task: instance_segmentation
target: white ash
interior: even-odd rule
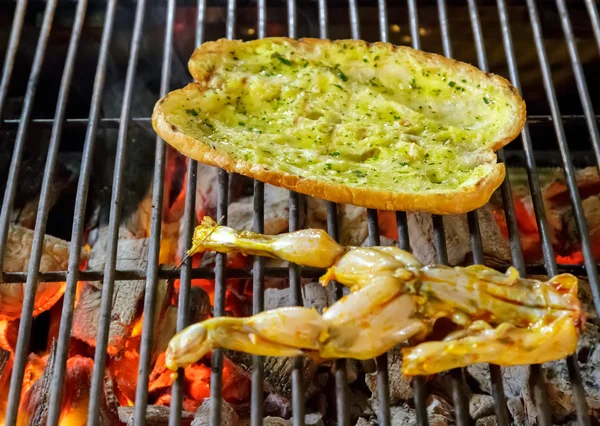
[[[418,260],[425,264],[436,263],[437,259],[434,242],[434,233],[431,215],[422,213],[407,213],[410,240],[413,253]],[[448,255],[448,261],[450,265],[458,265],[464,263],[467,254],[471,253],[470,235],[466,215],[448,215],[443,217],[444,226],[446,237],[446,244]],[[499,260],[510,261],[510,252],[508,243],[502,234],[495,220],[490,206],[486,205],[478,210],[478,216],[483,245],[484,254]]]
[[[191,426],[209,426],[211,398],[207,398],[197,410],[194,415],[194,419],[191,424]],[[240,419],[231,406],[231,405],[224,400],[221,400],[221,425],[226,426],[235,426],[239,424]]]
[[[593,417],[600,420],[600,347],[596,344],[600,339],[600,333],[596,325],[587,323],[582,333],[578,344],[577,357],[579,362],[582,379],[586,390],[586,401]],[[553,419],[557,423],[562,423],[570,419],[575,412],[575,404],[571,382],[565,359],[546,363],[543,365],[546,387]],[[531,424],[535,424],[537,413],[530,384],[530,367],[522,366],[503,368],[504,386],[505,395],[509,400],[508,408],[514,419],[524,418]],[[489,372],[486,365],[478,365],[467,366],[467,372],[476,381],[483,392],[490,394]]]
[[[497,426],[498,424],[497,417],[494,415],[489,415],[491,416],[484,417],[476,420],[475,425],[476,426]]]
[[[523,401],[520,397],[507,398],[507,407],[510,414],[513,420],[513,423],[519,425],[525,425],[526,420],[526,416],[525,409]]]
[[[264,234],[275,235],[287,231],[289,220],[289,191],[281,188],[269,185],[265,185],[264,190]],[[229,205],[228,214],[228,226],[238,230],[252,231],[254,218],[254,198],[252,196],[241,198]]]
[[[491,395],[479,394],[473,394],[469,402],[469,412],[471,417],[475,420],[477,420],[494,414],[494,410],[495,404],[494,399]]]
[[[285,419],[280,417],[276,417],[268,416],[263,419],[263,426],[293,426],[293,422],[290,420]]]
[[[402,362],[400,350],[397,347],[388,352],[388,363],[389,378],[390,394],[390,403],[394,404],[400,401],[404,401],[412,399],[415,394],[411,385],[411,378],[403,375],[401,371]],[[377,373],[366,374],[365,380],[367,385],[372,393],[374,400],[377,395]]]

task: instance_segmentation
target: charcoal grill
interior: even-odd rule
[[[10,384],[6,425],[15,425],[30,336],[35,289],[39,280],[67,282],[56,352],[56,366],[49,396],[48,426],[58,425],[77,280],[99,280],[103,281],[100,325],[95,352],[88,420],[88,425],[97,425],[107,346],[111,304],[115,280],[146,279],[142,336],[134,424],[145,425],[157,282],[159,278],[180,278],[177,327],[179,331],[188,324],[191,278],[215,276],[214,316],[225,315],[225,277],[248,277],[243,270],[226,270],[225,255],[217,255],[215,269],[193,268],[188,258],[179,269],[160,267],[159,260],[166,148],[161,138],[156,139],[149,256],[147,270],[116,270],[117,238],[127,161],[125,155],[130,125],[135,122],[149,122],[149,117],[132,117],[131,109],[145,18],[152,7],[164,12],[165,32],[162,58],[173,58],[176,9],[183,7],[176,0],[124,2],[135,13],[120,117],[101,117],[100,109],[109,57],[109,50],[118,8],[117,0],[110,0],[98,7],[105,8],[100,47],[88,118],[67,116],[67,106],[82,32],[89,7],[88,0],[75,2],[21,0],[2,9],[14,13],[0,86],[0,119],[7,97],[28,8],[39,9],[42,20],[19,118],[0,120],[0,127],[18,129],[0,215],[0,270],[28,130],[37,127],[51,127],[51,136],[44,172],[31,259],[27,273],[3,273],[3,285],[25,281],[26,289]],[[585,261],[584,267],[567,267],[568,271],[587,272],[596,311],[600,314],[600,283],[576,181],[573,161],[600,163],[600,135],[591,95],[580,56],[570,12],[587,20],[600,50],[600,16],[594,0],[580,2],[527,0],[525,5],[502,0],[491,2],[479,0],[480,5],[496,12],[504,50],[507,75],[517,88],[521,89],[511,22],[514,12],[524,15],[530,24],[549,111],[530,115],[519,142],[515,141],[506,153],[498,152],[501,161],[516,158],[526,165],[544,257],[543,265],[525,265],[522,254],[509,179],[501,187],[513,263],[520,273],[545,271],[550,276],[565,268],[557,266],[538,182],[536,161],[541,157],[539,149],[556,152],[553,162],[563,166]],[[225,37],[249,36],[238,32],[239,7],[256,17],[256,37],[272,35],[267,30],[273,15],[291,38],[304,36],[370,38],[422,47],[419,18],[438,19],[442,55],[453,57],[451,21],[446,1],[367,2],[328,0],[297,2],[301,0],[244,2],[197,0],[196,27],[183,29],[194,34],[196,46],[208,39],[205,23],[208,9],[221,10]],[[73,218],[68,272],[39,273],[41,253],[49,209],[49,193],[64,126],[86,127],[85,141]],[[107,258],[103,272],[78,271],[87,198],[97,130],[106,127],[118,127],[118,141],[110,208]],[[62,8],[73,15],[72,31],[53,118],[33,118],[35,95],[44,83],[43,68],[53,21]],[[561,102],[554,83],[543,32],[548,8],[556,12],[552,15],[559,20],[567,50],[582,110]],[[253,312],[263,311],[264,276],[287,276],[292,290],[291,304],[302,304],[300,276],[319,273],[290,265],[289,269],[267,268],[259,256],[253,262]],[[493,30],[483,27],[477,0],[448,3],[468,16],[474,44],[473,59],[479,68],[489,70],[484,33]],[[377,419],[380,425],[391,425],[387,356],[377,357]],[[541,365],[531,367],[532,389],[540,426],[553,424]],[[215,349],[212,360],[210,425],[220,425],[223,352]],[[591,425],[577,358],[571,357],[567,361],[579,425]],[[197,164],[191,160],[188,165],[183,233],[189,247],[194,226]],[[252,374],[251,425],[263,424],[263,358],[254,356]],[[345,359],[335,362],[337,424],[350,425]],[[498,425],[510,424],[500,367],[489,365],[489,369]],[[294,360],[292,409],[295,426],[304,424],[305,404],[303,399],[302,360]],[[456,424],[470,425],[468,402],[461,389],[462,373],[458,370],[451,372]],[[474,261],[484,263],[477,211],[467,214]],[[427,425],[426,392],[422,377],[413,381],[418,425]],[[254,230],[264,232],[264,185],[254,182]],[[228,173],[219,171],[217,216],[227,223],[228,195]],[[181,423],[182,386],[181,377],[173,385],[169,425]],[[438,263],[448,263],[442,217],[433,216]],[[400,248],[410,250],[406,212],[396,212]],[[292,191],[289,198],[289,230],[298,230],[300,196]],[[160,97],[171,89],[172,60],[162,59]],[[368,210],[369,244],[380,244],[377,210]],[[327,213],[328,233],[338,238],[337,205],[328,202]],[[553,128],[556,144],[548,150],[548,143],[535,139],[533,128]],[[376,11],[375,31],[365,37],[361,20],[366,10]],[[389,22],[408,18],[408,31],[400,38],[398,25]],[[308,16],[314,26],[298,24]],[[335,31],[330,31],[329,21],[335,21]],[[332,14],[334,7],[348,12]],[[591,147],[581,148],[591,138]]]

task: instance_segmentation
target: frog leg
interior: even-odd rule
[[[238,231],[230,227],[218,225],[214,220],[206,216],[194,232],[192,248],[188,251],[188,255],[209,250],[213,250],[221,253],[236,252],[246,255],[257,255],[278,258],[301,265],[319,268],[327,268],[333,265],[338,258],[347,250],[335,242],[325,231],[317,229],[309,229],[272,236],[246,231]]]
[[[549,324],[534,326],[527,328],[516,327],[508,323],[504,323],[495,328],[479,327],[474,323],[474,328],[466,335],[455,334],[455,338],[451,337],[444,341],[435,341],[422,343],[416,346],[402,349],[403,358],[402,369],[403,374],[410,376],[415,375],[428,375],[477,363],[489,363],[504,366],[510,366],[530,364],[538,364],[566,357],[576,350],[579,333],[573,317],[569,312],[559,316]]]
[[[207,353],[216,348],[223,348],[257,355],[270,356],[294,356],[317,353],[320,346],[320,342],[327,333],[326,324],[315,310],[302,307],[288,307],[268,311],[246,318],[219,317],[210,319],[186,328],[173,337],[169,343],[166,353],[166,364],[169,369],[175,369],[189,365],[204,357]]]

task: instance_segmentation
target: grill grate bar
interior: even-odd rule
[[[107,4],[106,19],[103,31],[90,108],[89,125],[86,135],[82,156],[82,161],[76,196],[69,254],[68,272],[66,276],[66,283],[54,364],[54,373],[50,393],[48,420],[48,425],[53,426],[58,425],[60,403],[63,389],[64,378],[72,325],[75,296],[79,275],[80,256],[86,206],[92,167],[92,163],[100,112],[100,106],[106,73],[109,44],[111,38],[116,8],[116,0],[112,0]]]
[[[150,236],[150,240],[148,256],[147,277],[144,298],[144,314],[140,346],[135,403],[134,425],[141,426],[146,425],[146,416],[148,397],[148,386],[150,369],[150,361],[155,323],[156,309],[156,293],[158,282],[158,272],[160,253],[161,227],[163,204],[166,149],[166,143],[157,135],[155,145],[155,164],[154,171]],[[160,98],[168,93],[170,83],[173,43],[173,32],[176,4],[176,0],[168,0],[167,8],[161,77]]]
[[[115,270],[121,212],[122,184],[125,165],[125,149],[132,102],[133,89],[138,59],[146,5],[146,0],[139,0],[136,10],[130,53],[126,77],[117,144],[109,218],[109,225],[105,264],[101,298],[101,307],[94,359],[87,424],[93,426],[98,423],[98,416],[102,394],[102,388],[106,359],[106,351],[108,340],[115,280]]]
[[[600,15],[596,3],[592,0],[584,0],[589,13],[591,21],[594,34],[598,45],[598,49],[600,50]]]
[[[429,424],[427,410],[425,380],[424,376],[415,376],[412,380],[412,384],[414,395],[414,400],[417,424],[420,426],[428,426]],[[407,217],[407,213],[403,211],[396,211],[396,219],[398,235],[398,245],[402,250],[411,251]]]
[[[522,131],[523,142],[527,164],[528,177],[536,215],[536,219],[541,238],[546,268],[549,275],[557,275],[557,266],[549,235],[541,193],[537,176],[536,165],[527,124]],[[560,117],[549,70],[549,65],[541,38],[541,28],[535,4],[528,1],[528,9],[538,56],[542,71],[544,84],[549,101],[553,117]],[[543,380],[543,371],[541,365],[532,365],[531,370],[534,398],[538,412],[542,412],[539,420],[541,424],[551,424],[551,415],[547,400],[547,392]],[[577,415],[580,424],[590,424],[587,405],[576,359],[568,359],[567,362],[572,383]],[[516,88],[520,90],[518,75],[506,7],[503,0],[498,0],[500,18],[510,75]],[[578,200],[576,182],[567,182],[574,205]],[[562,133],[556,128],[557,135],[561,149],[566,148],[566,141],[564,137],[564,129],[560,126]],[[563,155],[565,168],[572,170],[572,164],[569,158]]]
[[[263,423],[263,404],[264,356],[253,355],[251,402],[251,422],[252,426],[261,426]],[[253,314],[258,314],[264,310],[264,258],[260,256],[255,256],[253,263]],[[264,184],[256,179],[254,182],[254,231],[258,233],[264,233]],[[261,7],[265,6],[264,0],[261,0]],[[264,34],[265,30],[263,27],[262,31]]]
[[[223,349],[219,348],[212,351],[212,357],[210,383],[210,396],[211,400],[210,411],[210,426],[216,426],[221,424],[222,396]],[[226,281],[225,277],[226,271],[226,254],[217,252],[215,262],[215,282],[214,305],[214,317],[225,316]],[[229,175],[226,171],[221,169],[218,173],[218,190],[217,215],[222,225],[227,226],[229,196],[228,192],[229,188]],[[235,37],[236,0],[227,0],[226,38],[231,39]]]
[[[303,375],[303,358],[300,356],[293,358],[292,383],[292,404],[293,422],[294,426],[303,426],[305,423],[305,405]],[[300,275],[300,266],[289,262],[289,285],[291,290],[290,299],[291,306],[302,306],[303,302]],[[300,204],[302,201],[300,194],[290,191],[289,194],[289,231],[293,232],[300,229]],[[288,37],[292,38],[296,38],[297,28],[297,21],[296,0],[287,0],[288,26]]]
[[[129,269],[117,269],[115,272],[115,280],[145,280],[147,277],[147,271],[143,270]],[[65,271],[59,271],[57,272],[43,272],[39,273],[39,280],[45,282],[65,282],[69,273]],[[3,283],[21,283],[27,280],[28,272],[3,272]],[[191,279],[214,279],[215,274],[211,269],[204,267],[190,269]],[[102,281],[105,275],[103,271],[79,271],[78,278],[79,281]],[[173,267],[160,267],[157,275],[161,279],[179,279],[181,271]],[[273,278],[284,278],[289,276],[289,272],[288,268],[276,267],[265,267],[264,270],[265,275]],[[235,268],[228,268],[228,278],[252,279],[252,274],[245,269]],[[561,265],[558,269],[559,273],[585,274],[585,269],[584,265]],[[326,271],[323,269],[308,267],[302,269],[302,276],[306,278],[318,278]],[[546,270],[543,265],[525,265],[523,270],[530,274],[545,274]],[[515,265],[498,265],[498,269],[507,268],[511,266],[516,266],[517,261],[514,261]]]
[[[181,331],[189,324],[190,302],[191,278],[191,270],[192,258],[186,258],[187,247],[191,247],[196,216],[195,211],[197,172],[197,162],[190,159],[188,161],[186,173],[186,195],[183,220],[183,233],[185,244],[181,255],[185,260],[181,268],[178,304],[177,333]],[[169,422],[169,426],[179,426],[181,422],[182,399],[183,387],[183,369],[179,368],[177,373],[177,377],[172,386]],[[200,0],[199,3],[205,4],[205,0]],[[198,10],[204,10],[200,6]]]
[[[350,415],[348,397],[347,360],[338,358],[335,362],[335,373],[336,407],[337,425],[350,426]],[[337,203],[326,201],[327,217],[327,232],[333,239],[339,242],[339,223],[338,208]],[[328,27],[327,0],[319,0],[318,4],[319,24],[319,35],[321,39],[328,39]],[[343,286],[334,281],[330,283],[334,289],[334,295],[336,301],[343,297]]]
[[[542,204],[540,209],[541,196],[535,162],[532,151],[530,135],[528,126],[526,123],[521,133],[527,164],[527,173],[536,216],[536,220],[542,241],[542,245],[545,261],[547,261],[547,251],[549,243],[547,225],[545,219],[545,211]],[[504,47],[506,55],[510,79],[520,93],[521,89],[509,21],[508,20],[508,12],[504,0],[497,0],[501,28]],[[538,420],[541,425],[551,425],[551,415],[548,400],[547,391],[545,387],[542,368],[538,365],[534,365],[530,367],[531,380],[536,408],[538,415]],[[520,274],[526,273],[522,268],[522,255],[513,260]],[[513,195],[507,196],[503,194],[504,202]]]
[[[565,166],[565,171],[569,185],[569,190],[575,190],[571,195],[576,221],[582,244],[585,266],[588,274],[596,311],[600,313],[600,283],[598,279],[598,273],[593,254],[587,225],[577,189],[577,185],[564,130],[558,121],[554,126],[560,130],[559,145]],[[557,0],[563,30],[567,43],[578,90],[595,154],[597,165],[600,166],[600,134],[587,84],[578,52],[567,8],[563,0]],[[560,119],[560,113],[556,102],[556,111],[559,113],[552,116]]]
[[[509,425],[509,419],[504,390],[501,368],[497,365],[489,364],[491,387],[492,394],[495,402],[495,411],[497,419],[499,425]],[[468,3],[470,19],[474,35],[474,40],[480,69],[488,72],[487,58],[485,52],[485,47],[481,25],[478,12],[476,0],[469,0]],[[474,258],[474,262],[480,264],[485,264],[482,240],[481,236],[477,210],[467,214]],[[513,235],[513,237],[518,239],[518,235]],[[508,176],[504,180],[509,181]]]
[[[10,216],[16,192],[16,183],[23,154],[27,129],[31,116],[34,99],[45,54],[46,47],[52,24],[56,5],[56,1],[48,1],[45,9],[42,27],[36,48],[34,60],[26,92],[24,104],[11,162],[0,215],[0,270],[2,270],[3,261],[8,233]],[[6,417],[6,424],[11,426],[16,424],[23,373],[27,357],[26,348],[28,339],[22,338],[18,340],[14,358],[13,370],[11,376]],[[27,279],[27,288],[31,291],[25,293],[23,302],[31,305],[30,312],[33,311],[34,296],[31,292],[37,283],[33,280]],[[31,314],[28,318],[22,318],[19,327],[19,337],[21,332],[29,335],[31,324]],[[34,246],[41,248],[40,234],[39,230],[40,225],[36,218],[36,231],[34,237]],[[29,268],[28,276],[34,273],[33,268]],[[49,180],[49,176],[45,172],[44,181]],[[32,257],[36,256],[32,247]],[[34,262],[30,258],[30,267]],[[49,182],[45,182],[47,187]]]
[[[189,323],[191,282],[192,274],[192,261],[191,257],[187,257],[187,248],[191,247],[196,218],[195,206],[196,200],[197,170],[197,161],[188,157],[186,172],[186,187],[182,234],[185,242],[181,255],[184,260],[181,269],[179,277],[180,283],[178,301],[177,324],[177,332],[182,331]],[[179,426],[181,423],[181,418],[183,386],[183,369],[179,368],[177,373],[177,377],[172,386],[172,398],[170,407],[169,426]],[[195,45],[199,46],[203,41],[206,6],[206,0],[198,0],[195,33]]]
[[[253,355],[252,368],[251,397],[251,426],[262,426],[264,415],[263,403],[264,405],[264,356]],[[264,311],[264,267],[265,259],[260,256],[255,256],[253,262],[253,314],[257,314]],[[254,190],[253,197],[254,207],[253,226],[254,232],[260,233],[264,233],[264,183],[254,179]],[[258,11],[257,16],[258,38],[262,38],[266,37],[266,29],[267,9],[266,0],[258,0]]]
[[[28,0],[22,0],[17,3],[13,20],[8,46],[6,52],[6,56],[3,67],[2,78],[0,82],[0,120],[2,117],[3,107],[6,99],[19,44],[21,33],[26,11]],[[3,121],[0,121],[0,126],[1,127]]]
[[[463,389],[462,371],[458,368],[450,371],[452,394],[454,404],[456,421],[459,426],[469,424],[469,407]],[[448,259],[444,226],[443,217],[439,215],[431,215],[434,233],[434,242],[437,258],[437,262],[444,265],[448,264]],[[415,49],[420,49],[419,22],[418,17],[417,5],[415,0],[408,0],[409,22],[412,41],[412,47]],[[447,40],[448,47],[450,43],[447,33],[442,32],[443,36],[443,40]]]
[[[530,125],[546,125],[553,122],[552,115],[527,115],[527,123]],[[577,125],[587,120],[585,115],[572,114],[570,115],[561,115],[561,122],[566,125]],[[102,117],[99,123],[102,128],[118,128],[120,121],[120,117]],[[89,118],[67,118],[64,123],[70,127],[78,127],[87,126]],[[38,127],[44,127],[48,128],[52,126],[54,120],[45,118],[37,118],[30,121],[31,125]],[[20,123],[20,119],[5,119],[0,122],[8,129],[16,129]],[[144,125],[151,125],[151,117],[132,117],[129,122]],[[600,122],[600,115],[596,114],[593,119]]]
[[[59,92],[54,122],[50,139],[40,194],[38,209],[28,269],[28,278],[25,285],[23,301],[16,346],[14,357],[15,361],[12,371],[9,398],[12,402],[7,414],[7,424],[11,424],[16,420],[21,390],[21,383],[23,379],[33,318],[33,312],[44,239],[49,211],[49,194],[56,163],[66,108],[76,56],[88,2],[84,0],[79,3],[77,9]]]
[[[542,31],[537,8],[534,2],[528,1],[527,3],[537,51],[542,73],[543,81],[552,116],[555,117],[554,126],[564,165],[566,179],[575,219],[581,241],[585,264],[591,288],[594,294],[594,301],[597,312],[600,305],[599,285],[596,267],[593,257],[586,221],[577,186],[574,168],[571,160],[564,129],[560,121],[560,111],[551,74],[550,67],[544,45]],[[590,424],[590,420],[587,403],[577,360],[573,354],[568,359],[569,373],[572,383],[574,397],[578,420],[580,424]],[[574,63],[577,56],[576,48],[570,26],[566,7],[558,5],[561,12],[561,20],[572,60],[578,88],[584,109],[587,115],[592,112],[591,105],[588,101],[587,109],[585,104],[589,97],[583,76],[577,73],[577,68]],[[551,262],[548,266],[549,273],[553,275],[557,274],[557,267],[553,250],[550,250]],[[598,129],[592,124],[590,131],[596,149],[600,149],[598,137]]]

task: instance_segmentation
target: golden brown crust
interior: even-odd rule
[[[253,178],[263,182],[338,203],[350,204],[382,210],[422,211],[437,214],[458,214],[477,209],[485,204],[504,179],[505,169],[503,164],[495,164],[491,172],[475,184],[450,193],[406,193],[353,187],[328,183],[320,180],[303,178],[299,176],[276,170],[270,170],[262,166],[235,159],[224,151],[212,149],[206,142],[197,140],[185,134],[166,120],[161,104],[167,99],[168,95],[156,104],[153,115],[153,128],[167,142],[183,154],[200,162]],[[484,73],[473,66],[434,54],[418,51],[405,47],[378,42],[379,47],[396,50],[407,49],[424,60],[439,63],[448,68],[470,73],[477,73],[484,78],[491,79],[497,87],[505,91],[506,95],[513,99],[518,113],[513,125],[505,130],[502,137],[491,145],[492,150],[498,150],[518,136],[525,122],[526,116],[525,104],[515,89],[507,80],[494,74]],[[219,56],[243,42],[223,39],[205,43],[196,50],[189,62],[189,68],[192,75],[198,83],[191,83],[185,90],[194,85],[197,90],[203,90],[211,76],[211,56],[215,55]],[[297,49],[308,51],[330,43],[354,43],[358,45],[369,46],[365,41],[349,40],[334,41],[315,39],[302,39],[298,41],[286,38],[271,38],[269,42],[294,44]],[[261,43],[257,40],[249,43]]]
[[[338,203],[349,204],[382,210],[424,211],[436,214],[458,214],[477,209],[487,202],[496,188],[502,183],[505,173],[504,165],[500,163],[495,165],[493,172],[483,178],[476,184],[451,193],[406,193],[358,188],[333,184],[314,179],[308,179],[276,170],[269,170],[262,166],[235,159],[223,151],[215,150],[182,132],[175,126],[167,121],[161,112],[160,102],[156,105],[153,117],[153,127],[162,138],[181,153],[202,163],[222,168],[228,172],[241,174],[269,184]]]

